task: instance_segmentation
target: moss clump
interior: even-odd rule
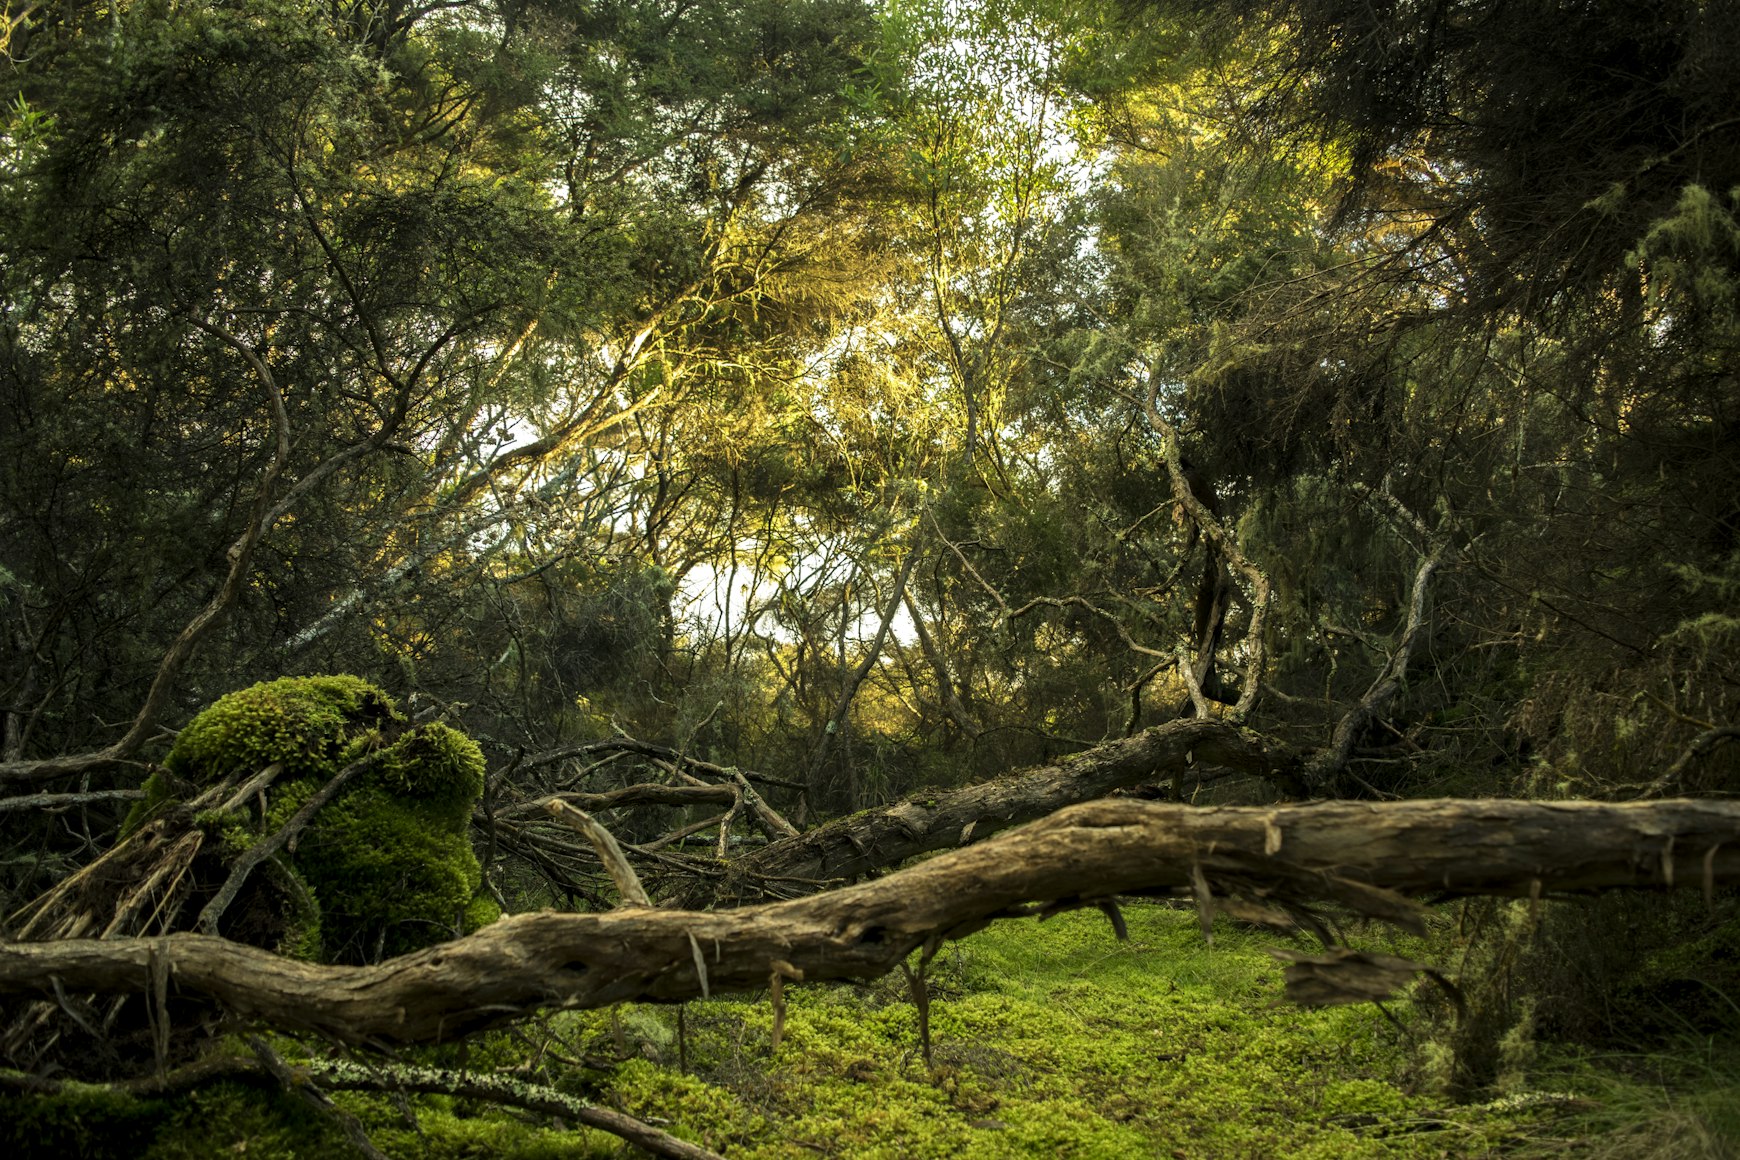
[[[273,763],[281,763],[289,776],[328,774],[337,771],[336,759],[360,738],[382,729],[405,724],[392,702],[381,690],[352,675],[282,678],[226,695],[200,714],[182,731],[164,765],[173,776],[204,786],[236,773],[246,776]]]
[[[467,824],[483,790],[485,766],[480,750],[472,740],[442,724],[431,724],[406,734],[393,746],[382,754],[375,778],[380,785],[434,819],[450,826]]]
[[[186,727],[165,763],[166,783],[205,787],[227,779],[239,781],[274,763],[284,770],[267,790],[264,814],[240,827],[236,816],[206,818],[207,827],[221,830],[226,856],[238,855],[260,836],[278,831],[341,770],[361,760],[368,765],[318,812],[271,877],[282,913],[276,925],[238,915],[238,930],[273,930],[276,950],[327,961],[358,962],[417,949],[481,926],[500,914],[491,901],[478,895],[482,874],[469,840],[469,817],[483,790],[484,760],[475,742],[442,723],[411,727],[383,692],[354,676],[276,679],[223,697]]]
[[[9,1157],[81,1157],[87,1160],[130,1160],[143,1154],[168,1114],[162,1102],[141,1100],[103,1088],[69,1085],[54,1095],[0,1095],[0,1147]]]

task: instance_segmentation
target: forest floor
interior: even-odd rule
[[[1193,911],[1140,904],[1125,908],[1130,940],[1116,942],[1104,917],[1091,911],[999,925],[945,948],[929,971],[933,1069],[922,1058],[915,1007],[901,977],[866,986],[789,986],[783,1042],[771,1050],[773,1012],[766,996],[688,1004],[680,1044],[675,1008],[641,1006],[552,1016],[544,1064],[558,1074],[557,1086],[648,1120],[735,1158],[1075,1157],[1286,1158],[1557,1156],[1716,1158],[1740,1155],[1740,1058],[1694,1043],[1666,1055],[1590,1058],[1547,1049],[1499,1095],[1471,1105],[1448,1102],[1425,1077],[1431,1052],[1409,1001],[1394,1005],[1395,1022],[1370,1005],[1309,1011],[1279,1002],[1279,966],[1264,951],[1285,939],[1220,923],[1209,947]],[[343,1155],[346,1149],[332,1124],[268,1089],[230,1083],[173,1100],[16,1101],[0,1138],[13,1156],[278,1157]],[[414,1097],[407,1105],[379,1096],[339,1094],[383,1151],[394,1157],[605,1157],[631,1154],[616,1138],[443,1097]],[[531,1052],[527,1038],[504,1032],[437,1055],[445,1066],[522,1066]],[[606,1069],[567,1067],[560,1059],[629,1056]]]

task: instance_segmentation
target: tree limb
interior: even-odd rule
[[[680,900],[685,905],[732,903],[761,898],[757,879],[854,879],[921,854],[963,846],[1070,805],[1098,798],[1114,790],[1173,775],[1190,767],[1230,767],[1268,778],[1292,796],[1304,796],[1292,752],[1227,723],[1205,718],[1173,720],[1138,734],[1070,755],[1058,762],[947,793],[923,795],[834,820],[798,836],[774,842],[732,863],[722,884],[697,888]]]
[[[627,908],[598,914],[533,913],[506,918],[470,936],[371,966],[324,966],[289,959],[208,935],[0,944],[0,994],[52,994],[54,987],[77,992],[138,993],[152,986],[153,954],[166,957],[177,994],[206,997],[240,1016],[284,1028],[313,1030],[348,1042],[407,1043],[439,1041],[515,1020],[544,1007],[598,1008],[620,1001],[670,1001],[763,987],[776,960],[814,980],[879,977],[930,940],[963,936],[998,918],[1031,913],[1025,903],[1071,904],[1122,893],[1180,890],[1205,881],[1215,894],[1299,902],[1330,897],[1385,918],[1405,917],[1410,894],[1531,896],[1546,892],[1740,882],[1740,803],[1686,800],[1628,803],[1427,800],[1386,803],[1325,802],[1276,808],[1204,808],[1110,799],[1076,806],[1007,835],[857,886],[793,901],[712,913]]]
[[[1722,744],[1740,739],[1740,726],[1712,726],[1697,736],[1661,776],[1644,789],[1641,796],[1650,797],[1679,788],[1684,775],[1695,761],[1707,755]]]
[[[1230,569],[1242,576],[1252,617],[1244,638],[1249,654],[1243,688],[1230,714],[1235,721],[1243,721],[1252,710],[1261,687],[1265,648],[1264,629],[1271,587],[1266,574],[1245,556],[1232,532],[1198,498],[1186,476],[1177,429],[1160,413],[1157,399],[1159,380],[1154,378],[1142,407],[1151,426],[1162,436],[1163,451],[1174,498],[1221,555]],[[1199,715],[1207,711],[1198,672],[1181,667]]]
[[[617,887],[622,905],[649,907],[652,903],[632,866],[628,862],[615,837],[586,812],[560,800],[551,800],[546,807],[550,815],[584,835],[592,845]]]
[[[1432,578],[1452,553],[1447,536],[1431,537],[1420,520],[1386,492],[1375,492],[1390,503],[1400,519],[1407,519],[1420,534],[1428,537],[1428,545],[1417,567],[1402,635],[1378,675],[1357,704],[1338,720],[1329,746],[1310,760],[1305,771],[1305,781],[1314,793],[1330,792],[1346,767],[1359,738],[1379,718],[1405,687],[1408,668],[1425,630],[1427,598]]]
[[[144,799],[146,793],[140,789],[119,789],[70,793],[42,793],[0,798],[0,813],[31,809],[55,810],[102,801],[131,801]]]

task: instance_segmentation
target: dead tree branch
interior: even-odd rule
[[[1329,746],[1310,760],[1305,772],[1306,783],[1314,793],[1332,794],[1352,755],[1355,745],[1404,689],[1411,660],[1425,634],[1427,600],[1432,579],[1453,553],[1447,536],[1432,536],[1419,519],[1386,492],[1372,493],[1389,503],[1393,520],[1408,524],[1428,541],[1415,574],[1402,634],[1377,676],[1362,697],[1336,724]]]
[[[39,809],[52,811],[104,801],[136,801],[145,798],[144,790],[137,789],[122,789],[69,793],[40,793],[0,798],[0,813]]]
[[[550,815],[584,835],[591,844],[610,875],[618,890],[622,905],[651,906],[651,901],[637,875],[614,836],[587,813],[563,801],[553,800],[548,803],[547,810]]]
[[[1264,629],[1272,587],[1266,575],[1242,551],[1233,532],[1198,498],[1187,477],[1177,430],[1160,412],[1157,395],[1160,381],[1156,377],[1143,403],[1143,411],[1152,428],[1162,436],[1163,452],[1174,497],[1231,570],[1241,576],[1250,610],[1250,622],[1244,638],[1247,653],[1245,678],[1237,701],[1231,711],[1232,720],[1243,721],[1255,706],[1265,665]],[[1194,669],[1180,653],[1180,671],[1185,677],[1197,715],[1206,715],[1208,710],[1200,675],[1210,669],[1213,640],[1205,642],[1193,642],[1200,650],[1206,642],[1209,655],[1198,657]]]
[[[1171,721],[1132,736],[1071,755],[1058,762],[948,793],[921,796],[840,818],[800,835],[772,843],[732,863],[724,883],[686,895],[680,902],[693,906],[756,900],[764,896],[757,882],[764,879],[851,880],[917,855],[967,845],[1006,829],[1045,816],[1065,806],[1095,799],[1115,790],[1178,774],[1189,768],[1231,767],[1270,779],[1292,796],[1303,796],[1303,783],[1296,778],[1294,754],[1252,733],[1206,717]]]
[[[0,994],[147,992],[165,961],[173,994],[204,997],[241,1017],[288,1029],[309,1029],[347,1042],[406,1043],[439,1041],[525,1017],[545,1007],[597,1008],[621,1001],[681,1001],[707,993],[758,990],[779,961],[811,980],[879,977],[929,941],[963,936],[998,918],[1034,913],[1030,904],[1068,905],[1123,893],[1181,890],[1294,904],[1329,898],[1393,920],[1409,914],[1408,895],[1487,894],[1510,896],[1627,887],[1705,886],[1740,881],[1740,803],[1685,800],[1633,803],[1486,801],[1327,802],[1272,808],[1202,808],[1110,798],[1073,807],[1020,830],[858,886],[792,901],[711,913],[625,908],[598,914],[535,913],[506,918],[465,938],[367,967],[325,966],[296,961],[208,935],[0,944]]]

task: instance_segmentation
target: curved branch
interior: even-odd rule
[[[205,319],[194,317],[191,323],[236,350],[250,364],[266,395],[275,436],[272,458],[262,473],[247,526],[226,552],[229,567],[222,585],[206,606],[187,623],[165,653],[144,702],[124,736],[100,751],[58,758],[0,763],[0,781],[38,781],[126,763],[148,741],[182,668],[197,646],[239,599],[254,550],[274,521],[272,501],[274,489],[290,458],[291,442],[290,424],[280,389],[268,365],[256,350],[233,333]]]
[[[1426,595],[1430,579],[1444,561],[1444,549],[1440,546],[1422,560],[1416,572],[1406,625],[1401,638],[1385,665],[1359,702],[1341,717],[1334,729],[1330,745],[1311,759],[1305,771],[1306,782],[1314,794],[1329,791],[1350,760],[1356,742],[1383,713],[1405,686],[1407,670],[1423,629]]]
[[[1231,711],[1232,720],[1243,721],[1254,707],[1259,692],[1265,663],[1264,631],[1271,586],[1265,574],[1245,556],[1231,532],[1196,495],[1185,472],[1177,429],[1161,414],[1157,402],[1158,384],[1155,380],[1143,401],[1143,410],[1151,426],[1162,436],[1163,452],[1175,500],[1220,553],[1228,566],[1243,578],[1252,616],[1245,638],[1249,655],[1240,696]],[[1184,674],[1199,715],[1207,708],[1196,671],[1184,666]]]
[[[689,912],[630,907],[597,914],[533,913],[506,918],[469,936],[370,967],[317,966],[207,935],[0,945],[0,994],[137,993],[149,989],[167,961],[174,989],[275,1027],[312,1029],[347,1042],[408,1043],[440,1041],[516,1020],[545,1007],[595,1008],[626,1000],[675,1002],[710,993],[754,991],[764,986],[776,960],[808,980],[879,977],[932,940],[960,937],[998,919],[1034,913],[1025,903],[1073,904],[1117,894],[1179,890],[1300,902],[1328,898],[1392,921],[1410,918],[1410,894],[1532,896],[1557,891],[1740,882],[1740,803],[1684,800],[1638,803],[1485,801],[1331,802],[1276,808],[1204,808],[1106,799],[1077,806],[995,840],[937,857],[887,877],[811,898],[721,912]]]
[[[1433,535],[1419,518],[1400,503],[1386,488],[1370,493],[1385,503],[1392,519],[1423,537],[1427,544],[1415,574],[1402,634],[1385,664],[1358,703],[1338,720],[1328,747],[1309,761],[1304,777],[1313,794],[1331,791],[1350,760],[1356,742],[1403,690],[1410,662],[1425,631],[1427,595],[1434,575],[1454,555],[1448,535]]]
[[[1662,775],[1643,790],[1641,796],[1650,797],[1678,788],[1685,774],[1695,761],[1705,756],[1723,744],[1740,739],[1740,726],[1711,726],[1696,737]]]

